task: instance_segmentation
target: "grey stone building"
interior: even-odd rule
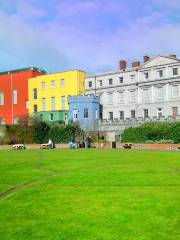
[[[115,139],[115,135],[119,135],[125,128],[133,125],[137,125],[141,124],[145,121],[166,121],[180,119],[180,60],[177,59],[175,55],[165,56],[161,56],[159,55],[153,58],[150,58],[146,55],[142,64],[138,61],[133,62],[131,68],[126,68],[127,64],[125,60],[120,60],[120,67],[119,71],[102,73],[88,76],[85,80],[85,94],[89,95],[94,94],[100,96],[100,101],[102,108],[102,119],[99,126],[100,131],[107,131],[109,135],[109,140],[114,141]]]

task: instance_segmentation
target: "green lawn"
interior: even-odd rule
[[[180,152],[167,152],[108,150],[93,150],[44,150],[0,151],[0,239],[4,240],[8,239],[17,240],[47,240],[122,240],[176,240],[180,239]],[[3,193],[18,186],[22,187],[2,199]]]

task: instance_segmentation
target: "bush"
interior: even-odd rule
[[[156,122],[146,123],[142,125],[137,127],[125,129],[122,135],[122,142],[123,142],[144,143],[148,141],[150,141],[154,142],[163,140],[164,141],[166,140],[169,144],[169,140],[174,143],[180,143],[180,121],[175,121],[177,122]]]
[[[145,143],[148,144],[153,144],[156,143],[152,140],[146,140]]]
[[[166,140],[162,139],[162,140],[157,141],[154,143],[163,144],[173,144],[175,142],[172,140]]]

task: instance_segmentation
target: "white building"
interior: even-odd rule
[[[163,120],[180,119],[180,61],[173,55],[167,57],[159,55],[150,59],[148,56],[144,56],[144,62],[141,66],[139,61],[133,62],[131,68],[127,69],[125,60],[120,60],[120,71],[103,73],[89,76],[85,79],[85,90],[86,94],[95,94],[100,96],[100,101],[103,107],[102,119],[106,122],[110,121],[115,122],[120,126],[123,122],[130,119],[133,123],[134,120],[144,121],[150,119],[159,120],[157,119]]]

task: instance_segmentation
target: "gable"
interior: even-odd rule
[[[178,60],[166,57],[160,56],[158,56],[150,60],[141,67],[143,68],[147,68],[157,66],[168,64],[172,64],[180,61],[178,61]]]

